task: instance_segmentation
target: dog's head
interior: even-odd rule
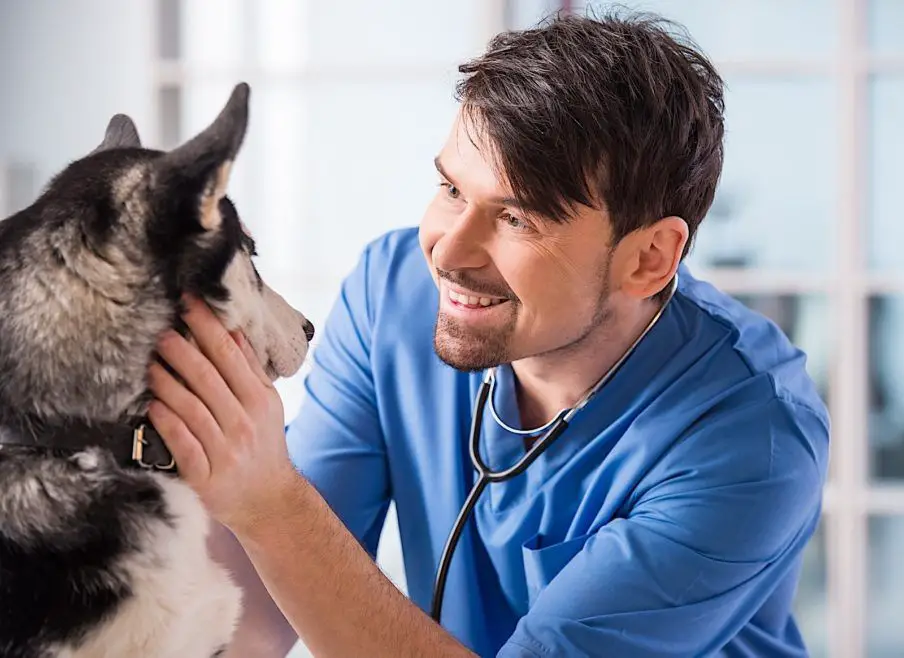
[[[229,330],[242,329],[271,378],[294,375],[304,360],[314,327],[263,282],[253,263],[254,244],[226,193],[230,170],[242,144],[248,121],[249,86],[240,84],[213,123],[189,141],[169,152],[143,148],[132,120],[122,114],[112,117],[100,146],[56,175],[34,204],[0,223],[0,373],[0,404],[44,417],[79,417],[91,420],[112,420],[141,412],[147,400],[146,369],[161,331],[178,325],[181,294],[190,292],[209,302]]]

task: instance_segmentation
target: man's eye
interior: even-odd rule
[[[531,228],[528,223],[510,214],[506,213],[500,216],[500,218],[507,226],[514,229],[523,231]]]
[[[460,192],[457,187],[449,183],[441,182],[440,186],[446,189],[447,196],[453,199],[457,199],[460,195]]]

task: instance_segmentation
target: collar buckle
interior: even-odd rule
[[[142,423],[133,430],[132,456],[132,460],[144,469],[154,469],[162,471],[174,471],[176,466],[174,457],[171,456],[168,464],[163,465],[155,463],[148,463],[144,461],[144,446],[149,444],[144,435],[146,425]]]

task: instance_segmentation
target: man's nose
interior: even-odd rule
[[[433,250],[433,257],[434,265],[440,269],[450,271],[464,269],[478,269],[488,264],[487,242],[490,237],[486,228],[484,219],[474,213],[466,213],[458,217],[454,223],[450,224],[436,243]]]

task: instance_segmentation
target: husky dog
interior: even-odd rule
[[[207,301],[229,329],[242,329],[271,378],[294,375],[305,358],[313,326],[264,283],[253,265],[254,245],[225,193],[230,167],[242,144],[248,119],[248,86],[240,83],[210,127],[169,153],[143,148],[132,120],[122,114],[112,117],[101,145],[57,174],[32,206],[0,222],[0,655],[4,658],[210,658],[227,648],[241,607],[240,593],[227,572],[209,558],[206,545],[209,521],[197,497],[179,478],[165,445],[144,417],[150,396],[146,373],[161,332],[170,328],[186,331],[180,320],[180,296],[187,291]]]

